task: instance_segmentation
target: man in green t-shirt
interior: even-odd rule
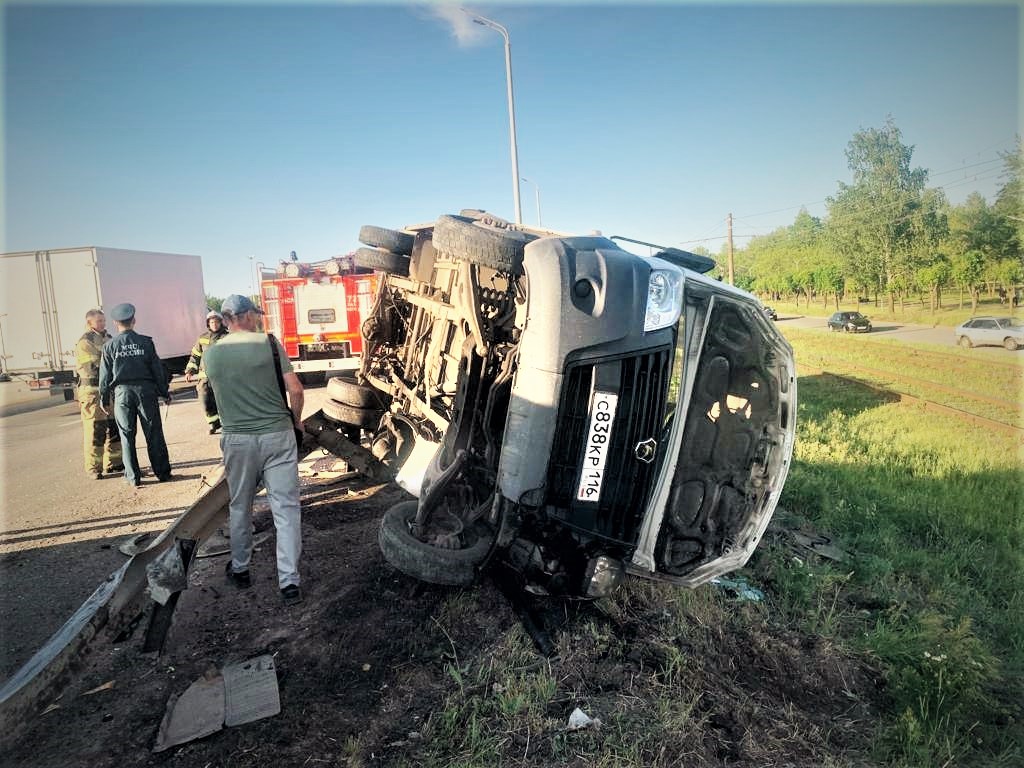
[[[251,508],[258,485],[262,479],[271,508],[277,535],[276,555],[279,587],[285,604],[294,604],[302,600],[298,563],[301,552],[301,522],[295,429],[301,429],[301,414],[304,402],[304,391],[280,342],[259,331],[261,311],[246,296],[232,295],[224,300],[220,309],[230,333],[206,350],[201,363],[216,394],[222,429],[220,441],[230,494],[229,517],[232,556],[225,569],[229,581],[241,588],[251,586],[249,571],[252,548]],[[271,343],[276,343],[288,402],[283,398],[273,358]]]

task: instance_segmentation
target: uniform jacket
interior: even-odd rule
[[[201,361],[204,353],[208,347],[228,334],[228,330],[222,326],[220,330],[216,332],[208,330],[200,336],[191,351],[191,355],[185,369],[185,373],[195,373],[200,370]]]
[[[98,381],[102,349],[105,343],[113,338],[106,331],[102,333],[89,329],[81,336],[76,345],[76,374],[79,386],[98,386]]]
[[[103,347],[99,379],[100,397],[105,400],[111,389],[120,384],[152,384],[160,397],[165,398],[169,396],[168,382],[161,362],[157,354],[152,338],[137,333],[133,330],[128,330],[119,334]]]

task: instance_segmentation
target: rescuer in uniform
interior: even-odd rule
[[[100,407],[99,388],[99,373],[102,348],[111,337],[106,330],[106,318],[101,309],[91,309],[85,315],[87,330],[76,343],[77,398],[79,402],[84,436],[84,460],[86,472],[96,479],[101,479],[104,473],[123,472],[121,444],[116,422],[107,411]]]
[[[113,307],[110,313],[119,333],[103,347],[99,380],[99,393],[101,401],[106,401],[113,389],[114,415],[121,436],[125,479],[136,488],[141,483],[136,449],[136,424],[140,423],[146,440],[150,466],[160,482],[170,480],[172,476],[157,399],[162,397],[169,405],[171,398],[162,364],[157,354],[152,338],[135,333],[135,307],[127,302]]]
[[[205,412],[210,434],[216,433],[221,427],[214,390],[210,385],[204,368],[201,364],[204,353],[208,347],[228,334],[228,330],[224,327],[222,314],[211,310],[206,317],[207,331],[200,335],[191,351],[191,355],[185,369],[185,376],[187,383],[197,379],[197,393],[202,404]]]

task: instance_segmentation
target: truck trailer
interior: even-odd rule
[[[89,246],[84,247],[0,253],[0,335],[3,341],[3,372],[28,377],[32,386],[70,387],[75,371],[75,344],[85,330],[86,311],[97,308],[107,311],[118,303],[129,302],[137,307],[139,332],[152,338],[169,374],[182,373],[196,338],[202,330],[207,309],[200,256]]]

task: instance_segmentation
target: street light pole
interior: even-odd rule
[[[535,189],[535,194],[538,223],[538,227],[542,227],[541,207],[539,186],[533,181],[525,177],[521,177],[522,181],[532,184]]]
[[[10,378],[6,363],[7,357],[5,344],[3,339],[2,324],[0,324],[0,382],[9,382]],[[1,320],[9,315],[5,313],[0,315],[0,320]]]
[[[462,9],[466,13],[471,17],[474,23],[491,28],[500,33],[504,39],[507,90],[510,130],[510,139],[515,218],[516,224],[522,225],[517,148],[511,59],[510,40],[509,35],[505,27],[494,21]]]
[[[250,298],[254,298],[256,294],[255,293],[255,287],[254,270],[255,266],[254,259],[254,255],[250,253],[249,257],[250,264],[249,272],[250,282]]]

